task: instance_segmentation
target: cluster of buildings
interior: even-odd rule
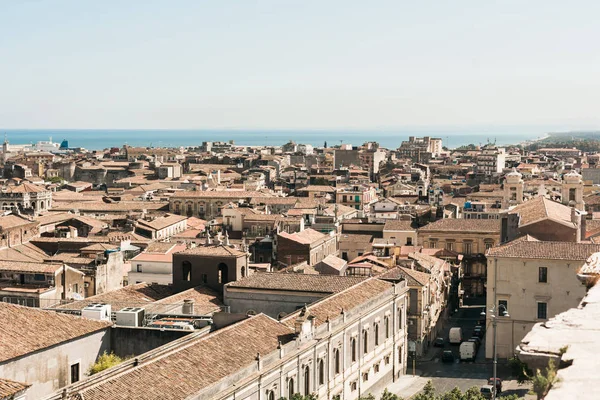
[[[439,138],[410,138],[397,149],[385,149],[374,143],[317,147],[290,142],[282,146],[238,146],[231,142],[205,142],[201,146],[182,148],[138,148],[127,146],[96,151],[49,145],[11,146],[5,138],[0,195],[0,399],[109,399],[120,398],[277,399],[314,393],[319,399],[356,399],[369,393],[378,394],[405,374],[409,360],[425,354],[441,332],[448,314],[469,297],[480,297],[490,310],[502,305],[511,316],[497,319],[497,353],[508,359],[535,325],[580,304],[588,288],[577,275],[592,255],[600,252],[600,196],[592,179],[598,156],[569,149],[543,149],[533,152],[490,144],[476,149],[447,150]],[[127,358],[122,364],[90,376],[90,368],[104,351]],[[488,330],[486,357],[492,358],[492,330]]]

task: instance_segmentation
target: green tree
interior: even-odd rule
[[[373,394],[369,393],[368,395],[359,397],[359,400],[375,400],[375,396]]]
[[[118,365],[127,360],[126,358],[122,358],[116,355],[112,351],[110,354],[105,351],[102,355],[99,356],[96,362],[92,365],[88,371],[89,375],[93,375],[107,369],[112,367]]]
[[[535,374],[532,378],[532,392],[536,394],[537,399],[540,400],[544,398],[552,387],[557,381],[557,369],[555,361],[551,359],[547,367],[542,371],[539,369],[537,369]]]
[[[63,178],[56,176],[57,177],[52,177],[45,179],[49,182],[56,184],[62,184],[64,180],[63,179]]]
[[[388,391],[388,389],[386,388],[383,393],[381,397],[381,400],[402,400],[402,398],[395,394]]]
[[[424,387],[421,393],[417,394],[418,395],[414,396],[414,400],[436,400],[435,392],[435,388],[430,380],[429,380]]]
[[[438,400],[463,400],[463,394],[459,388],[457,387],[456,387],[450,391],[445,393],[438,396]]]
[[[518,357],[514,356],[510,358],[508,363],[511,370],[511,375],[515,376],[519,384],[522,384],[527,381],[531,380],[532,372],[525,363],[521,361]]]
[[[471,387],[465,392],[463,397],[462,400],[484,400],[484,398],[479,388],[475,387]]]

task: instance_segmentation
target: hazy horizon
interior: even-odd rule
[[[260,0],[244,2],[150,1],[121,2],[110,0],[101,3],[58,1],[0,2],[0,50],[0,75],[4,77],[0,94],[0,129],[167,129],[303,130],[460,130],[532,128],[548,131],[600,130],[600,74],[600,27],[596,20],[600,2],[580,1],[576,7],[558,0],[524,2],[511,0],[496,3],[467,0],[459,3],[391,1],[292,1]]]

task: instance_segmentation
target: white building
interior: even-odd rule
[[[185,250],[187,246],[182,244],[164,243],[152,243],[144,252],[139,254],[130,261],[132,269],[128,274],[128,281],[130,285],[145,282],[150,284],[154,283],[166,285],[172,284],[172,265],[173,253]]]
[[[504,148],[500,148],[493,145],[487,145],[482,148],[481,153],[477,157],[477,165],[476,169],[478,173],[481,173],[487,175],[492,175],[502,173],[505,166],[506,160],[506,153]]]

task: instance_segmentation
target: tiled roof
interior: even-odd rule
[[[276,350],[280,341],[285,343],[287,338],[291,338],[294,330],[263,314],[259,314],[200,338],[189,345],[177,349],[163,357],[157,358],[91,387],[84,389],[80,392],[86,400],[181,400],[186,399],[235,372],[256,363],[257,354],[266,355]]]
[[[187,219],[187,217],[173,214],[166,214],[163,216],[158,217],[151,221],[146,221],[142,219],[138,220],[138,225],[155,230],[159,230],[163,229]]]
[[[12,215],[2,216],[0,218],[0,230],[4,230],[14,228],[20,226],[31,224],[37,224],[37,221],[30,221],[27,219],[16,215],[10,214]]]
[[[13,193],[39,193],[48,191],[48,190],[41,186],[36,185],[25,182],[20,185],[14,186],[7,186],[6,188],[6,192]]]
[[[385,279],[396,280],[403,278],[407,280],[408,286],[423,286],[427,285],[431,276],[430,274],[412,269],[403,267],[397,267],[379,276],[381,279]]]
[[[419,231],[444,231],[448,232],[452,231],[457,232],[475,232],[496,233],[500,233],[500,220],[462,219],[442,219],[419,228]]]
[[[8,271],[13,272],[38,273],[43,274],[53,274],[61,268],[62,268],[62,264],[51,263],[33,262],[11,261],[0,261],[0,271],[4,272]]]
[[[173,195],[172,198],[242,198],[265,197],[265,193],[254,191],[220,190],[214,191],[189,191],[179,192]]]
[[[111,203],[107,203],[100,201],[80,201],[75,203],[63,202],[54,202],[52,209],[58,211],[67,211],[75,209],[81,211],[92,211],[121,212],[130,211],[153,210],[159,209],[168,206],[168,202],[131,201]]]
[[[279,235],[281,237],[302,244],[311,244],[327,238],[329,236],[317,231],[310,228],[308,228],[300,232],[290,234],[286,232],[280,232]]]
[[[144,307],[156,301],[175,294],[172,286],[141,283],[139,284],[131,285],[105,293],[92,296],[82,300],[56,306],[57,309],[80,310],[93,303],[101,303],[110,304],[113,311],[117,311],[126,307]]]
[[[164,298],[155,302],[147,307],[146,308],[149,312],[160,313],[179,313],[185,299],[194,301],[194,315],[206,315],[221,311],[223,304],[221,300],[221,296],[215,291],[207,287],[198,286]]]
[[[268,290],[294,291],[327,293],[335,293],[353,286],[363,281],[365,277],[353,277],[330,275],[313,275],[294,273],[266,273],[257,273],[237,281],[226,284],[231,288],[246,288]]]
[[[525,226],[544,219],[550,219],[561,222],[574,228],[574,225],[571,221],[571,208],[567,206],[548,199],[542,196],[538,196],[526,202],[515,207],[508,212],[511,214],[519,214],[520,217],[519,226]]]
[[[1,378],[0,379],[0,400],[10,400],[17,397],[15,396],[30,387],[32,385]]]
[[[0,302],[0,338],[0,362],[8,360],[70,340],[110,327],[110,322],[92,320],[65,314],[42,310],[35,308],[21,306]]]
[[[426,254],[418,252],[413,252],[408,255],[409,258],[413,259],[422,267],[428,270],[432,270],[435,266],[441,268],[445,263],[445,261],[436,257]]]
[[[387,222],[386,220],[384,227],[384,231],[412,231],[416,230],[411,226],[411,221],[399,220],[388,220]]]
[[[386,290],[392,287],[392,283],[375,278],[369,278],[351,287],[334,294],[308,306],[309,315],[315,318],[313,322],[316,327],[330,319],[331,320],[338,317],[342,310],[348,311],[381,294]],[[282,322],[293,329],[297,315],[302,311],[299,310],[284,318]]]
[[[540,241],[528,235],[522,237],[502,245],[490,249],[487,253],[487,257],[537,259],[566,260],[579,260],[584,261],[592,254],[600,251],[600,244],[585,243],[567,242]]]
[[[347,261],[340,258],[332,254],[324,258],[321,262],[337,270],[337,271],[341,271],[347,264]]]
[[[199,246],[187,249],[180,252],[178,254],[192,255],[207,256],[212,256],[239,257],[246,256],[246,253],[236,248],[230,247],[223,245],[199,245]],[[217,240],[214,237],[213,240]]]

